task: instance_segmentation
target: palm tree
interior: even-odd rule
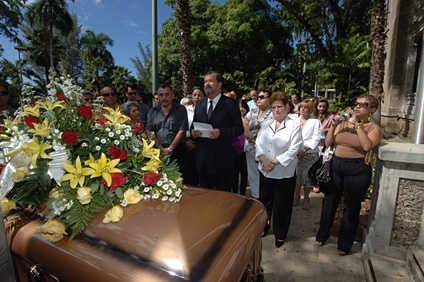
[[[114,64],[114,60],[112,55],[106,48],[108,45],[113,46],[114,42],[108,35],[103,33],[95,34],[94,31],[89,29],[82,37],[81,40],[83,51],[83,62],[85,70],[84,74],[86,81],[87,86],[90,85],[95,90],[99,93],[101,89],[101,74],[109,70]]]
[[[138,42],[137,47],[139,49],[141,57],[137,56],[134,58],[130,58],[136,70],[137,78],[146,89],[152,89],[152,74],[148,66],[151,61],[152,53],[150,48],[147,44],[143,49],[143,47],[140,42]]]
[[[182,70],[183,90],[183,94],[185,95],[191,92],[193,85],[192,70],[191,47],[191,31],[190,12],[190,8],[188,0],[177,0],[175,8],[176,12],[176,16],[178,28],[178,36],[180,48],[180,58]]]
[[[54,29],[65,35],[69,34],[73,29],[73,21],[67,9],[67,6],[65,0],[40,0],[31,4],[28,8],[27,14],[31,26],[33,26],[37,23],[41,25],[43,29],[48,31],[48,36],[49,55],[50,59],[49,63],[50,67],[54,67],[53,47],[54,33],[53,35]]]
[[[381,101],[384,94],[383,91],[383,87],[385,67],[385,61],[386,57],[385,50],[386,33],[385,35],[386,21],[385,0],[375,0],[373,7],[373,13],[371,23],[371,37],[373,46],[372,55],[372,63],[370,75],[370,87],[369,85],[370,94],[374,95]],[[381,107],[379,107],[377,111],[373,114],[372,119],[375,124],[380,124],[381,120]]]

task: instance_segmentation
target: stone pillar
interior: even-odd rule
[[[365,240],[365,246],[370,256],[374,253],[382,255],[404,259],[406,254],[407,248],[413,246],[424,247],[424,220],[423,216],[424,202],[424,145],[417,144],[397,143],[383,143],[378,147],[377,160],[375,169],[374,184],[368,230]]]

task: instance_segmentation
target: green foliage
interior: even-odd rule
[[[191,13],[190,17],[192,25],[192,43],[191,56],[193,63],[193,85],[202,85],[204,73],[212,69],[228,75],[231,79],[225,82],[224,88],[228,90],[246,91],[253,86],[259,73],[268,66],[277,66],[282,61],[289,57],[292,49],[289,45],[290,35],[288,30],[282,23],[281,19],[266,1],[260,0],[243,1],[231,0],[222,5],[205,0],[190,0]],[[171,84],[178,93],[182,89],[179,56],[178,40],[176,33],[177,28],[175,19],[168,19],[163,25],[159,40],[159,77],[161,82]]]
[[[135,56],[135,58],[130,58],[136,70],[137,78],[140,82],[140,83],[144,88],[150,92],[151,92],[152,86],[152,75],[150,70],[151,66],[151,58],[152,54],[149,45],[145,45],[144,49],[140,42],[138,42],[137,47],[139,49],[141,58],[139,56]]]
[[[20,9],[24,7],[26,0],[4,0],[0,2],[0,36],[3,36],[15,42],[19,42],[18,33],[18,28],[22,20],[22,15]],[[1,44],[0,47],[1,50]]]
[[[44,199],[47,196],[51,189],[52,181],[53,181],[47,173],[48,161],[43,159],[39,158],[37,162],[37,168],[29,169],[32,174],[25,178],[21,181],[14,184],[13,189],[9,192],[8,196],[11,200],[25,204],[30,205],[40,205],[40,201]]]

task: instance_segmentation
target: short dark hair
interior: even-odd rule
[[[0,82],[0,87],[4,87],[5,88],[7,93],[9,93],[8,86],[8,84],[6,83]]]
[[[133,90],[138,90],[138,88],[137,84],[130,82],[132,83],[127,83],[126,86],[125,92],[129,91],[128,90],[128,88],[131,88]]]
[[[216,76],[217,82],[221,82],[223,83],[224,81],[221,73],[220,73],[216,71],[210,71],[206,73],[205,76],[213,74],[217,75]]]
[[[159,89],[170,88],[171,90],[172,93],[173,91],[173,90],[171,86],[167,84],[162,84],[164,85],[160,85],[158,88],[159,91]]]
[[[265,92],[267,94],[268,98],[270,98],[272,94],[272,92],[270,90],[266,89],[262,90],[260,90],[259,93],[261,92]]]
[[[240,103],[240,106],[246,110],[246,115],[250,110],[250,109],[248,105],[246,100],[242,99],[241,99],[239,103]]]

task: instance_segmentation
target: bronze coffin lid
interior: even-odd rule
[[[41,219],[35,220],[20,228],[19,223],[12,227],[12,218],[6,224],[9,242],[14,255],[26,259],[55,276],[64,281],[223,281],[239,281],[254,251],[260,247],[260,238],[267,219],[266,211],[262,204],[255,200],[249,199],[230,193],[198,188],[190,188],[183,191],[182,200],[178,203],[163,202],[159,200],[143,201],[136,205],[130,205],[124,208],[124,215],[119,223],[103,224],[102,221],[105,213],[99,213],[96,218],[79,238],[69,242],[66,238],[56,243],[45,242],[37,232],[36,227],[43,223]],[[15,223],[25,221],[21,216]]]

